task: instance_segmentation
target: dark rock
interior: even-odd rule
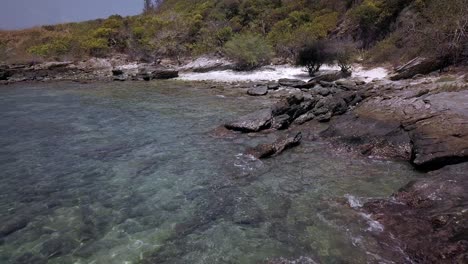
[[[260,159],[266,158],[278,155],[288,148],[294,147],[300,144],[303,135],[299,132],[293,137],[281,138],[270,144],[261,144],[255,147],[248,150],[246,153],[252,155],[257,158]]]
[[[385,157],[403,160],[409,160],[411,151],[410,139],[407,133],[401,128],[399,121],[384,121],[363,117],[356,117],[351,115],[337,116],[333,119],[328,129],[320,133],[320,136],[330,139],[333,143],[350,150],[357,150],[363,154]]]
[[[318,82],[316,82],[312,80],[313,81],[309,81],[302,84],[298,84],[294,86],[294,88],[305,89],[313,88],[317,83]]]
[[[277,83],[272,83],[267,85],[268,90],[278,90],[280,87],[281,86]]]
[[[328,96],[331,92],[330,89],[328,89],[323,87],[320,87],[313,89],[317,91],[316,92],[320,95],[324,96]]]
[[[288,128],[290,124],[292,117],[287,114],[282,114],[284,115],[275,116],[272,121],[272,125],[271,128],[280,130]]]
[[[7,236],[13,233],[26,227],[29,222],[30,218],[29,216],[17,216],[3,222],[0,228],[0,238]]]
[[[0,80],[7,80],[10,76],[11,78],[11,72],[10,72],[6,69],[4,70],[0,69]]]
[[[334,85],[334,83],[333,82],[323,81],[319,81],[318,84],[323,87],[333,87]]]
[[[266,86],[259,86],[251,88],[247,91],[248,96],[249,95],[254,96],[263,96],[267,94],[268,94],[268,87]]]
[[[123,75],[124,73],[122,69],[113,69],[112,71],[112,75],[115,76]]]
[[[151,72],[151,78],[154,79],[169,79],[176,78],[179,76],[179,72],[177,70],[165,69],[158,69],[156,70]]]
[[[295,79],[291,79],[283,78],[285,79],[281,79],[277,82],[282,86],[291,87],[295,88],[299,88],[301,85],[305,85],[307,83],[301,80]]]
[[[269,109],[264,109],[259,111],[252,113],[242,117],[238,120],[230,123],[225,124],[225,127],[231,130],[245,132],[257,132],[263,129],[270,128],[272,121],[273,116],[272,115],[272,111]]]
[[[300,116],[296,119],[294,120],[294,124],[300,125],[312,120],[316,117],[315,116],[312,112],[309,112]]]
[[[313,81],[320,82],[324,81],[327,82],[332,82],[336,81],[340,79],[347,78],[351,76],[351,73],[349,72],[337,71],[332,70],[328,71],[322,71],[317,73],[312,79]]]
[[[316,116],[316,120],[320,122],[327,122],[331,120],[332,116],[332,112],[327,112],[323,114],[321,114]]]
[[[418,57],[395,69],[393,73],[390,75],[390,79],[394,81],[404,79],[408,79],[413,77],[419,74],[427,74],[440,69],[444,67],[446,63],[443,59],[434,59]]]
[[[331,110],[334,115],[341,115],[347,112],[348,106],[345,101],[345,100],[339,97],[333,97],[333,98],[331,101]]]
[[[447,166],[440,170],[429,173],[428,177],[410,183],[398,192],[389,200],[377,200],[366,203],[364,207],[367,212],[371,213],[373,218],[383,224],[385,228],[379,239],[389,241],[395,238],[403,242],[405,252],[414,263],[466,263],[468,248],[468,202],[468,178],[466,173],[468,169],[468,163]]]
[[[285,113],[289,110],[290,106],[290,105],[287,99],[283,99],[271,106],[271,111],[273,116],[281,115]]]

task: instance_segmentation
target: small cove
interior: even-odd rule
[[[91,83],[18,84],[0,89],[0,168],[0,209],[2,222],[20,224],[18,230],[0,239],[0,263],[26,263],[30,260],[45,261],[49,263],[255,263],[280,257],[295,259],[304,256],[325,263],[390,263],[388,251],[398,254],[398,247],[380,245],[376,238],[379,226],[348,205],[348,200],[359,201],[387,196],[411,180],[421,176],[405,163],[344,156],[336,153],[324,142],[308,141],[278,157],[261,161],[251,159],[241,154],[248,147],[268,140],[268,136],[257,137],[241,136],[229,140],[210,137],[210,132],[225,121],[261,108],[269,103],[261,99],[220,95],[218,91],[207,89],[202,85],[176,81],[144,83]]]

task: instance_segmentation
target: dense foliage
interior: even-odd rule
[[[75,59],[90,56],[110,56],[117,53],[129,54],[133,59],[148,60],[164,57],[179,59],[186,56],[195,56],[208,53],[217,53],[233,55],[234,50],[247,52],[246,47],[233,44],[246,36],[256,36],[258,43],[272,48],[275,56],[292,59],[297,57],[299,51],[318,40],[334,38],[352,40],[361,49],[370,50],[365,57],[372,61],[378,62],[400,58],[409,58],[416,55],[432,55],[445,56],[447,52],[454,58],[466,52],[468,0],[437,1],[433,0],[238,0],[192,0],[189,5],[186,1],[176,0],[146,1],[145,10],[141,15],[130,17],[113,16],[93,21],[40,27],[21,31],[0,31],[0,60],[7,62],[22,60],[27,61],[46,59]],[[251,53],[241,57],[252,57]]]

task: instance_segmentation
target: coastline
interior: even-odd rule
[[[381,79],[364,81],[358,78],[310,84],[303,79],[293,80],[266,81],[258,79],[234,83],[209,80],[198,80],[214,86],[222,86],[221,92],[229,89],[234,95],[251,96],[253,90],[261,90],[256,96],[267,96],[274,104],[293,97],[301,99],[286,106],[285,113],[305,102],[317,100],[285,127],[269,127],[261,133],[272,133],[278,130],[288,132],[300,132],[325,139],[338,150],[376,158],[405,160],[413,164],[416,169],[429,172],[428,178],[408,185],[394,194],[391,199],[371,201],[357,209],[367,213],[372,213],[371,217],[384,225],[383,240],[393,235],[407,246],[403,250],[415,261],[425,261],[443,263],[462,263],[466,258],[467,244],[463,237],[466,231],[467,198],[463,191],[468,189],[468,179],[462,177],[467,165],[468,157],[468,93],[465,77],[459,76],[444,82],[445,75],[435,74],[429,77],[421,76],[408,80],[392,81],[385,78]],[[108,65],[104,68],[80,68],[74,64],[65,63],[49,64],[40,67],[36,66],[15,69],[18,74],[25,74],[24,78],[13,79],[12,83],[34,81],[125,81],[115,77],[124,75],[126,80],[144,80],[146,75],[139,75],[138,67],[145,67],[147,74],[156,72],[179,70],[165,66],[145,64],[125,69],[125,64]],[[292,122],[313,109],[317,110],[311,119],[301,124]],[[314,122],[328,123],[328,129],[320,133],[316,133]],[[335,98],[345,101],[345,106],[335,112]],[[342,96],[351,94],[362,99],[352,103]],[[436,244],[439,249],[435,250],[430,246],[424,245],[426,238]],[[320,100],[330,103],[316,108]],[[122,70],[121,74],[116,75],[111,70]],[[454,185],[448,184],[440,187],[441,183],[457,183]],[[318,108],[324,108],[327,112],[321,113]],[[411,236],[407,235],[408,230],[413,230]],[[167,79],[163,78],[150,77],[150,79]],[[211,68],[209,72],[213,72],[217,68]],[[260,131],[247,131],[254,134]]]

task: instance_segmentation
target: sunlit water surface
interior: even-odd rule
[[[400,249],[380,243],[375,237],[382,227],[348,205],[349,201],[355,207],[367,199],[387,196],[418,175],[407,164],[337,155],[322,142],[306,142],[276,158],[260,161],[241,155],[245,148],[269,138],[243,136],[233,139],[221,139],[210,136],[210,131],[224,121],[260,108],[264,102],[258,99],[221,96],[211,89],[201,89],[192,84],[177,82],[146,83],[76,84],[72,83],[44,84],[24,84],[0,88],[0,223],[14,227],[0,238],[0,263],[113,263],[259,263],[280,257],[293,259],[305,256],[322,263],[386,263],[385,252]]]

